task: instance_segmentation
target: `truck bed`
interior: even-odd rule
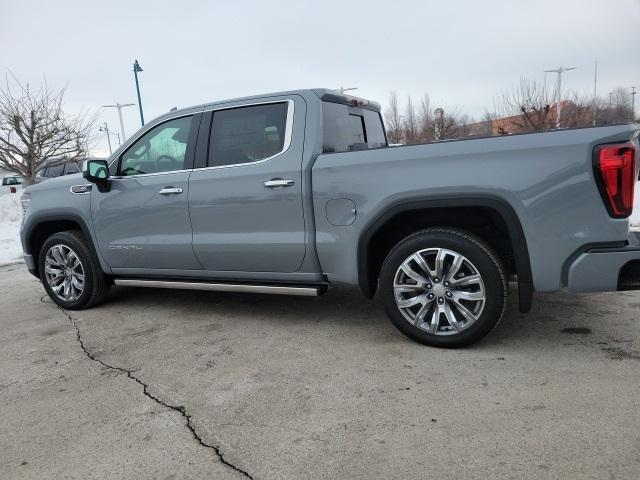
[[[608,214],[595,183],[592,160],[595,145],[616,142],[625,142],[637,137],[638,125],[614,126],[554,131],[550,132],[486,138],[320,155],[313,166],[313,185],[317,252],[323,270],[330,280],[356,283],[358,239],[373,220],[398,203],[413,199],[426,201],[456,198],[492,198],[507,205],[517,217],[523,229],[530,260],[533,285],[536,291],[554,291],[566,286],[566,262],[580,251],[592,245],[622,245],[628,241],[629,219],[612,219]],[[327,201],[339,198],[350,199],[359,207],[351,228],[338,227],[327,220]]]

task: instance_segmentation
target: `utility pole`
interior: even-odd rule
[[[126,139],[122,114],[122,108],[136,105],[133,103],[123,104],[115,103],[117,104],[109,105],[104,105],[101,107],[106,108],[115,108],[117,109],[119,118],[121,133],[123,141]]]
[[[570,67],[566,68],[562,67],[557,68],[559,69],[552,69],[543,71],[546,73],[557,73],[556,98],[556,128],[560,128],[561,116],[561,97],[562,77],[562,73],[568,71],[576,69],[576,67]]]
[[[99,131],[105,131],[107,136],[109,152],[110,152],[110,157],[112,154],[112,147],[110,139],[110,135],[107,123],[105,122],[104,124],[100,126]]]
[[[608,106],[609,113],[608,118],[609,116],[609,124],[613,124],[614,116],[614,114],[612,108],[612,103],[613,105],[612,98],[615,92],[609,92],[609,108]]]
[[[406,134],[405,136],[406,130],[406,120],[405,122],[406,116],[404,115],[399,115],[398,119],[399,119],[400,123],[399,128],[400,128],[400,132],[398,132],[399,138],[399,143],[405,143],[406,145]]]
[[[596,126],[597,116],[597,77],[598,61],[596,58],[595,62],[594,71],[594,81],[593,104],[592,109],[593,111],[593,126]]]
[[[632,122],[635,122],[635,102],[636,88],[638,87],[633,86],[631,87],[632,105]]]
[[[133,70],[135,78],[139,110],[141,123],[141,126],[144,126],[145,122],[144,123],[143,109],[141,101],[140,89],[139,87],[138,72],[142,72],[144,70],[140,66],[136,58],[133,65]]]

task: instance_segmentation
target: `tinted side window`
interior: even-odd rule
[[[363,112],[366,129],[368,148],[378,148],[387,146],[387,141],[384,130],[383,124],[380,113],[370,110],[364,109]]]
[[[64,169],[64,175],[79,173],[79,169],[77,165],[74,163],[66,163]]]
[[[213,116],[209,153],[209,166],[218,166],[248,163],[265,159],[281,152],[284,147],[288,104],[285,102],[272,104],[259,105],[216,111]]]
[[[365,109],[355,108],[340,104],[327,102],[323,102],[323,153],[353,151],[386,146],[386,141],[380,117],[377,112]]]
[[[120,175],[126,176],[165,172],[180,170],[184,169],[186,151],[193,117],[189,116],[170,120],[155,127],[146,133],[130,146],[126,152],[122,155],[120,165]]]
[[[63,172],[64,164],[53,166],[47,168],[46,176],[50,178],[61,176]]]

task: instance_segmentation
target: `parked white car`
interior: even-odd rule
[[[0,188],[0,195],[3,195],[12,193],[16,193],[20,192],[22,188],[23,178],[18,175],[7,175],[2,178],[2,184]]]

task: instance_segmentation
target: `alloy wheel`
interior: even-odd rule
[[[485,286],[480,272],[468,258],[452,250],[441,248],[428,248],[416,252],[405,259],[398,268],[394,277],[393,287],[396,304],[405,319],[414,326],[431,334],[440,336],[457,334],[471,327],[481,316],[486,300]]]
[[[78,255],[69,246],[62,244],[57,244],[49,248],[45,256],[45,261],[44,270],[47,283],[56,296],[65,301],[69,302],[78,299],[82,294],[84,290],[84,269]]]

